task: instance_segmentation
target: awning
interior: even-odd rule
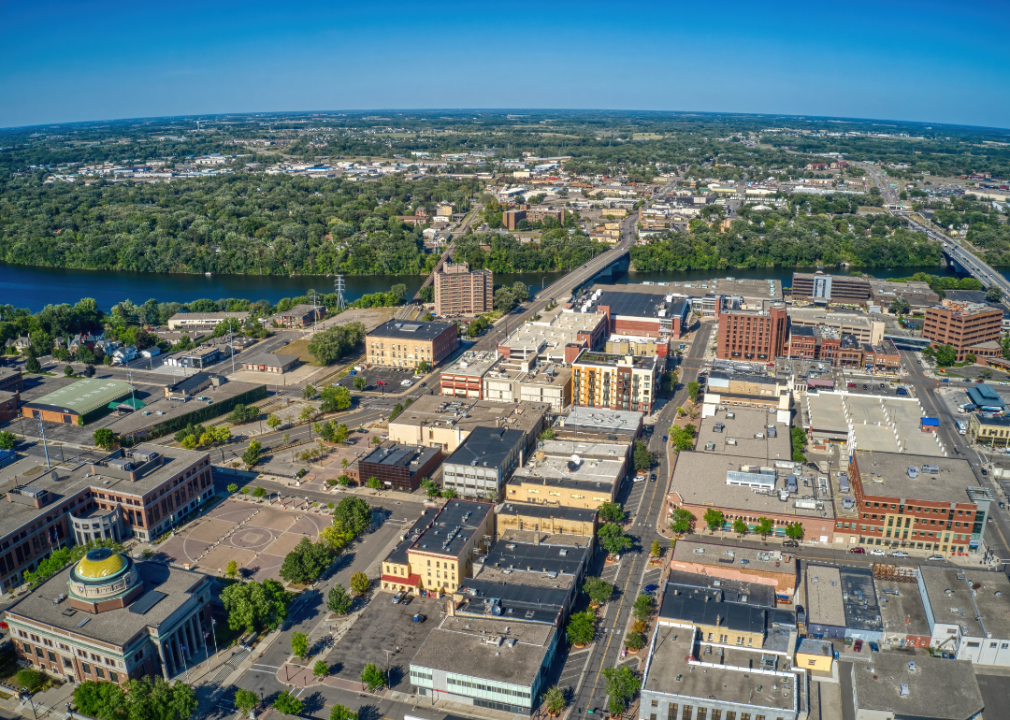
[[[137,399],[128,399],[121,401],[113,401],[108,404],[108,408],[114,410],[128,410],[132,411],[139,410],[145,406],[145,403]]]

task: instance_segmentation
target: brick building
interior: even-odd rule
[[[493,274],[489,269],[470,271],[467,263],[462,263],[445,263],[441,271],[434,273],[434,292],[435,314],[442,316],[449,315],[476,315],[493,311]]]
[[[407,492],[412,492],[418,489],[422,478],[430,476],[440,463],[441,451],[436,448],[401,444],[386,441],[357,463],[357,472],[359,484],[363,484],[370,478],[375,477],[381,482],[384,488]]]
[[[929,308],[925,311],[922,337],[931,340],[934,346],[949,344],[957,351],[957,361],[962,362],[969,353],[979,356],[990,355],[998,355],[998,353],[986,352],[992,348],[978,347],[1000,339],[1003,313],[998,309],[982,303],[959,303],[948,300],[944,300],[941,306]]]
[[[621,356],[583,350],[572,364],[573,376],[572,400],[574,404],[583,406],[635,411],[651,414],[658,389],[658,381],[662,366],[657,356]]]
[[[552,207],[543,208],[539,207],[534,208],[528,205],[519,204],[513,209],[504,211],[502,220],[506,230],[515,231],[519,222],[525,220],[530,223],[542,222],[546,218],[552,218],[557,221],[559,225],[564,225],[566,211],[563,207],[556,209]]]
[[[794,301],[801,300],[817,303],[827,303],[865,305],[870,298],[871,293],[870,280],[865,277],[837,276],[818,273],[793,273],[792,282],[791,294]]]
[[[21,409],[21,414],[26,417],[67,424],[86,424],[108,412],[111,404],[128,399],[131,395],[131,384],[108,379],[87,378],[78,380],[41,397],[25,403]]]
[[[432,367],[455,351],[459,346],[458,334],[455,324],[417,321],[409,322],[390,320],[369,332],[365,339],[367,362],[376,365],[409,368],[415,368],[422,360]]]
[[[735,310],[723,311],[717,307],[716,317],[719,324],[717,358],[724,359],[751,361],[755,360],[770,361],[777,357],[783,357],[786,353],[788,328],[788,317],[784,304],[774,302],[768,310]]]
[[[325,318],[326,314],[325,307],[320,305],[302,304],[294,306],[286,311],[277,313],[270,318],[271,321],[282,327],[291,328],[303,328],[310,327],[316,322]]]

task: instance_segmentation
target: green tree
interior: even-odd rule
[[[594,641],[595,635],[596,616],[590,611],[572,613],[566,628],[566,635],[569,642],[573,645],[586,645]]]
[[[368,478],[366,482],[366,486],[372,489],[382,489],[382,484],[377,478],[373,476]]]
[[[986,289],[985,299],[987,302],[998,303],[1002,302],[1003,296],[1002,290],[999,286],[993,285]]]
[[[41,373],[42,369],[41,365],[34,354],[29,354],[25,366],[26,373],[33,374]]]
[[[64,367],[64,371],[65,377],[70,377],[74,374],[74,370],[72,366],[68,364]]]
[[[791,443],[793,455],[792,458],[794,462],[806,462],[806,458],[803,452],[807,443],[807,437],[805,432],[802,428],[794,427],[790,430]]]
[[[670,524],[671,530],[678,535],[683,535],[690,532],[695,518],[691,512],[683,508],[678,508],[674,510],[673,519]]]
[[[631,539],[624,534],[622,528],[618,525],[611,523],[606,523],[600,527],[597,533],[601,546],[607,551],[610,556],[614,556],[618,555],[623,551],[630,549],[632,544]]]
[[[74,689],[73,697],[78,713],[100,720],[116,720],[124,711],[127,703],[126,696],[123,690],[117,683],[90,680],[83,682]]]
[[[0,431],[0,449],[7,450],[13,450],[17,443],[17,439],[15,435],[8,431]]]
[[[333,551],[328,543],[322,541],[314,543],[307,538],[303,538],[294,549],[286,555],[279,572],[280,577],[287,582],[304,585],[314,582],[331,563],[334,555]]]
[[[654,540],[651,545],[650,554],[653,557],[657,557],[662,554],[662,550],[660,544],[658,540]]]
[[[236,692],[234,700],[234,705],[242,714],[247,714],[259,704],[259,699],[253,691],[239,688]]]
[[[333,437],[333,441],[339,443],[346,443],[349,436],[349,430],[346,424],[340,424],[335,429]]]
[[[371,525],[373,517],[371,506],[361,497],[347,497],[340,501],[334,511],[334,522],[339,525],[353,537],[360,535]]]
[[[599,577],[591,577],[586,578],[582,589],[589,597],[591,601],[599,605],[602,605],[609,601],[613,593],[614,587]]]
[[[253,497],[259,498],[263,498],[267,497],[268,493],[264,488],[260,487],[256,487],[252,492]]]
[[[637,632],[631,632],[627,634],[624,645],[630,650],[641,650],[644,646],[646,641],[644,634]]]
[[[803,537],[804,531],[803,525],[797,521],[786,525],[785,532],[786,536],[791,539],[799,541]]]
[[[362,671],[361,677],[362,681],[371,693],[381,687],[385,686],[387,681],[385,673],[375,665],[369,662]]]
[[[605,502],[598,507],[598,517],[602,522],[619,523],[623,522],[625,514],[622,508],[619,504],[610,502]]]
[[[266,422],[267,426],[272,430],[274,430],[282,424],[282,420],[275,414],[272,413],[268,415]]]
[[[241,458],[248,468],[255,466],[260,460],[262,450],[262,446],[259,441],[253,440],[246,449]]]
[[[260,410],[253,406],[247,406],[243,404],[237,404],[225,420],[233,424],[240,424],[253,421],[258,418],[260,414]]]
[[[945,344],[935,349],[935,358],[938,365],[942,367],[948,367],[957,362],[957,352],[950,344]]]
[[[738,517],[734,520],[732,525],[733,531],[737,533],[742,536],[749,532],[749,527],[743,519]]]
[[[636,441],[634,446],[633,457],[634,466],[636,471],[641,472],[648,471],[652,466],[654,462],[654,457],[644,442],[640,441]]]
[[[41,561],[35,571],[24,571],[23,575],[27,583],[33,587],[50,577],[61,570],[74,559],[74,552],[65,548],[61,548],[54,551],[46,558]]]
[[[709,508],[705,513],[703,518],[709,530],[713,532],[721,529],[725,522],[725,517],[723,512],[714,508]]]
[[[764,517],[759,517],[755,528],[755,532],[764,539],[774,531],[774,524],[771,519]]]
[[[299,632],[293,632],[290,641],[292,654],[304,660],[309,655],[309,649],[308,638],[306,634]]]
[[[628,701],[637,693],[641,686],[641,681],[633,670],[625,664],[615,668],[607,668],[602,671],[606,681],[605,688],[606,692],[609,697],[608,708],[611,714],[615,716],[622,714],[627,707]]]
[[[351,610],[353,600],[342,585],[336,584],[330,590],[327,597],[327,608],[332,612],[339,615],[345,615]]]
[[[315,387],[308,383],[301,393],[304,400],[311,400],[316,397],[317,391]]]
[[[693,402],[697,402],[700,392],[700,385],[697,381],[692,381],[688,383],[688,396]]]
[[[304,707],[304,703],[293,695],[288,691],[282,691],[273,703],[272,707],[279,712],[286,715],[300,715]]]
[[[648,594],[641,594],[636,599],[632,608],[632,613],[635,618],[642,622],[647,622],[650,617],[655,604],[653,597]]]
[[[320,407],[320,411],[324,413],[331,413],[345,410],[351,407],[352,403],[352,399],[349,389],[343,386],[331,387],[324,388],[320,394],[322,401]]]
[[[540,440],[555,440],[556,436],[553,428],[549,427],[542,431],[539,437]]]
[[[360,391],[364,391],[367,386],[367,381],[365,377],[360,375],[356,375],[353,381],[353,384],[356,390]]]
[[[897,296],[890,304],[890,312],[896,315],[906,315],[910,312],[911,308],[910,304],[906,298],[902,296]]]
[[[329,720],[357,720],[358,715],[352,712],[345,706],[337,704],[332,707],[329,716]]]
[[[351,590],[357,595],[360,596],[366,595],[371,589],[371,582],[365,573],[360,571],[353,574],[350,579]]]
[[[160,675],[155,676],[147,676],[140,680],[130,680],[127,696],[127,715],[130,720],[186,720],[197,710],[198,702],[195,693],[189,685],[179,682],[171,685]]]
[[[559,715],[565,708],[567,704],[564,693],[559,689],[557,685],[554,685],[545,692],[543,698],[543,703],[548,714],[554,716]]]
[[[309,343],[308,350],[320,365],[328,365],[332,364],[355,348],[363,339],[366,333],[365,326],[359,322],[353,322],[342,325],[336,325],[316,333]]]
[[[238,575],[238,565],[236,560],[230,560],[227,565],[224,574],[225,578],[235,579]]]
[[[227,487],[227,492],[233,494],[238,491],[238,485],[234,483],[230,483]]]
[[[241,630],[250,634],[260,628],[276,629],[287,615],[289,597],[281,584],[274,580],[268,579],[260,583],[255,581],[230,585],[222,591],[220,597],[228,616],[229,627],[233,630]]]

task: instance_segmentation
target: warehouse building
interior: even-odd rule
[[[130,384],[107,379],[89,379],[81,379],[32,401],[23,404],[21,408],[21,416],[59,423],[85,425],[119,406],[121,402],[132,395]]]

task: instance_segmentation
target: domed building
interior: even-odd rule
[[[106,548],[90,550],[81,560],[50,578],[6,612],[18,658],[50,674],[76,682],[105,680],[122,684],[129,679],[160,672],[168,679],[185,672],[186,666],[206,659],[212,630],[211,597],[213,581],[209,575],[174,568],[162,563],[138,561],[126,555]]]

